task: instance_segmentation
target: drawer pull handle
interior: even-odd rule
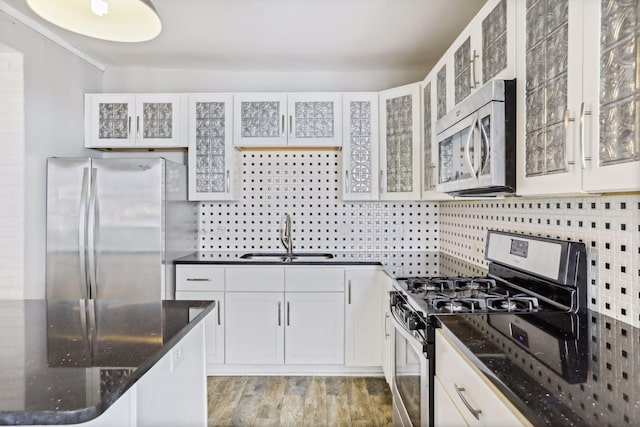
[[[477,420],[479,420],[480,415],[482,411],[478,409],[474,409],[471,405],[462,394],[462,392],[466,391],[464,387],[460,387],[456,384],[454,382],[454,387],[458,395],[466,407]]]
[[[351,302],[351,280],[348,280],[348,303],[350,306]]]
[[[209,278],[188,278],[185,280],[189,281],[200,282],[209,282],[213,281]]]
[[[218,325],[221,325],[221,300],[217,300],[217,305],[218,303],[217,310],[217,317]]]
[[[281,326],[281,302],[279,302],[277,303],[278,317],[278,326]]]

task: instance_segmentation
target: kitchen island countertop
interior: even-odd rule
[[[61,424],[74,424],[91,420],[99,416],[114,403],[166,354],[213,309],[214,303],[207,301],[164,301],[141,303],[95,300],[56,301],[50,300],[0,300],[0,347],[0,425]]]

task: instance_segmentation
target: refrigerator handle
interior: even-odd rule
[[[89,298],[93,299],[97,297],[96,276],[95,244],[96,210],[97,168],[92,168],[91,177],[91,189],[89,199],[88,228],[88,254],[89,276]]]
[[[87,301],[87,324],[88,331],[87,335],[89,344],[90,353],[91,360],[94,360],[94,351],[97,340],[97,322],[95,306],[95,300],[92,299]]]
[[[78,239],[81,285],[82,283],[82,294],[84,299],[89,298],[89,292],[87,278],[88,273],[86,260],[87,244],[86,234],[87,222],[87,214],[88,182],[88,177],[89,169],[84,167],[82,182],[81,193],[78,234]]]

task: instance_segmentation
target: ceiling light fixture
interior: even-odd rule
[[[26,0],[29,7],[42,18],[64,29],[98,39],[121,42],[141,42],[153,39],[160,33],[162,27],[161,22],[150,0]]]

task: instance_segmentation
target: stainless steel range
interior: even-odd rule
[[[552,312],[563,313],[575,313],[586,308],[586,249],[583,243],[550,239],[496,231],[488,231],[485,259],[489,261],[488,271],[470,275],[469,271],[476,273],[478,269],[454,258],[442,257],[440,271],[447,275],[436,277],[410,277],[397,279],[390,297],[390,305],[394,326],[394,372],[392,384],[394,403],[394,426],[429,426],[433,419],[433,404],[432,379],[435,371],[434,348],[436,322],[432,319],[435,315],[484,313],[498,316],[502,314],[521,315]]]

